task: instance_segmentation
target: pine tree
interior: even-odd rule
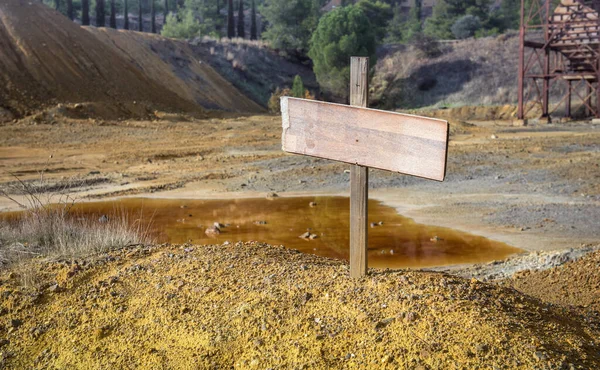
[[[128,4],[128,0],[124,0],[124,29],[129,30],[129,13]]]
[[[116,7],[115,0],[110,0],[110,8],[111,12],[110,17],[110,27],[115,29],[117,28],[116,19]]]
[[[251,20],[250,39],[253,40],[257,40],[257,26],[256,11],[255,0],[252,0],[251,7]]]
[[[228,15],[227,32],[227,36],[230,40],[231,39],[235,37],[235,22],[234,17],[233,0],[228,0]]]
[[[105,27],[105,5],[104,0],[96,0],[96,27]]]
[[[237,31],[237,36],[240,38],[244,39],[245,37],[245,26],[244,7],[243,0],[239,0],[238,16]]]
[[[89,0],[81,0],[82,10],[82,25],[86,26],[90,24],[89,11]]]
[[[66,0],[67,6],[67,14],[68,18],[72,20],[74,19],[73,4],[72,0]]]
[[[142,8],[143,4],[142,0],[138,0],[138,31],[143,32],[143,10]]]
[[[60,0],[55,0],[55,10],[59,10],[60,6]]]
[[[155,0],[150,0],[151,6],[151,31],[152,33],[156,33],[156,17],[155,4]]]
[[[164,15],[163,26],[166,22],[166,20],[169,13],[169,4],[168,0],[164,0]]]
[[[215,29],[217,33],[220,33],[222,25],[221,20],[221,0],[215,0],[216,4],[215,24]]]
[[[302,79],[299,75],[296,75],[293,81],[292,92],[292,97],[299,98],[304,98],[305,94],[305,90]]]

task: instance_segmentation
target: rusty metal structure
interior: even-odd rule
[[[524,119],[529,111],[537,105],[541,108],[543,118],[550,119],[550,116],[563,106],[565,116],[572,117],[574,98],[578,104],[577,109],[584,108],[586,115],[600,118],[600,43],[600,0],[521,0],[521,16],[519,58],[518,95],[518,119]],[[553,97],[560,97],[551,110],[551,90]]]

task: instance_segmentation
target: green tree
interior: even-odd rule
[[[416,36],[422,32],[422,17],[421,19],[422,11],[422,0],[416,0],[415,7],[411,8],[407,21],[404,26],[404,30],[403,35],[404,41],[412,41]]]
[[[161,34],[166,37],[182,39],[190,39],[200,35],[201,33],[201,26],[191,10],[187,9],[182,9],[179,14],[171,13],[167,16],[167,20],[161,31]]]
[[[451,29],[451,30],[456,39],[465,39],[474,36],[481,28],[481,22],[479,17],[468,14],[456,20]]]
[[[164,5],[163,14],[164,14],[163,18],[166,23],[166,21],[167,17],[169,13],[169,4],[168,0],[164,0]]]
[[[89,0],[82,0],[81,4],[82,6],[82,25],[86,26],[90,24],[89,11]]]
[[[105,27],[105,5],[104,0],[96,0],[96,27]]]
[[[243,0],[239,0],[238,16],[237,25],[237,36],[242,39],[245,38],[245,27],[244,6],[244,2]]]
[[[425,22],[425,34],[442,39],[450,39],[454,37],[451,29],[455,22],[461,17],[465,15],[477,16],[482,24],[486,24],[490,15],[492,0],[440,0],[434,7],[432,16]]]
[[[140,0],[138,0],[138,30],[139,32],[143,32],[143,2]]]
[[[279,49],[287,49],[306,50],[308,49],[311,36],[318,24],[322,2],[319,0],[266,0],[260,10],[261,14],[267,22],[267,27],[266,31],[262,33],[262,38],[270,42],[273,47]]]
[[[66,0],[67,8],[67,14],[68,18],[72,20],[74,19],[73,2],[72,0]]]
[[[152,33],[156,33],[157,32],[156,27],[156,13],[155,0],[150,0],[151,12],[151,31]]]
[[[302,79],[299,75],[296,75],[293,81],[292,92],[292,97],[299,98],[304,98],[305,94],[305,90],[304,85]]]
[[[387,26],[391,19],[393,18],[394,14],[390,5],[379,0],[360,0],[356,5],[361,8],[370,21],[375,30],[378,41],[381,41],[386,36]]]
[[[253,40],[257,40],[258,37],[257,32],[256,6],[255,1],[256,0],[252,0],[251,5],[251,18],[250,39]]]
[[[115,29],[117,28],[116,19],[116,7],[115,0],[110,0],[110,12],[111,10],[110,17],[110,27]]]
[[[233,0],[228,0],[228,4],[227,31],[227,36],[230,40],[231,39],[235,37],[235,22],[234,17]]]
[[[129,30],[129,13],[128,4],[128,0],[124,0],[124,28],[125,30]]]
[[[347,99],[348,95],[349,72],[350,56],[363,56],[370,57],[373,66],[375,62],[375,55],[377,44],[376,32],[361,7],[354,5],[337,8],[321,18],[317,28],[312,37],[309,56],[313,61],[315,74],[320,85],[324,92]]]

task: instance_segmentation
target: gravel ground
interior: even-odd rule
[[[0,360],[4,368],[81,368],[94,369],[117,368],[383,368],[440,369],[486,368],[591,369],[600,367],[600,318],[597,313],[555,306],[506,288],[440,273],[408,271],[372,271],[369,277],[357,280],[348,279],[348,266],[343,262],[302,254],[288,249],[256,243],[239,243],[234,245],[137,247],[100,256],[92,260],[50,262],[38,260],[20,269],[0,273]],[[23,278],[31,283],[23,287]]]

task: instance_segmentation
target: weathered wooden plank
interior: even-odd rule
[[[350,221],[350,276],[353,278],[359,278],[365,276],[368,270],[368,231],[367,227],[368,219],[368,167],[356,164],[351,167]],[[350,102],[352,106],[368,107],[368,83],[369,59],[364,57],[351,57]]]
[[[287,152],[323,158],[411,175],[441,181],[445,180],[449,127],[447,121],[411,115],[294,98],[284,97],[281,102],[283,121],[282,149]]]
[[[350,213],[350,276],[354,278],[358,278],[366,275],[368,268],[368,257],[367,259],[368,246],[368,167],[357,165],[352,165],[351,170]]]

